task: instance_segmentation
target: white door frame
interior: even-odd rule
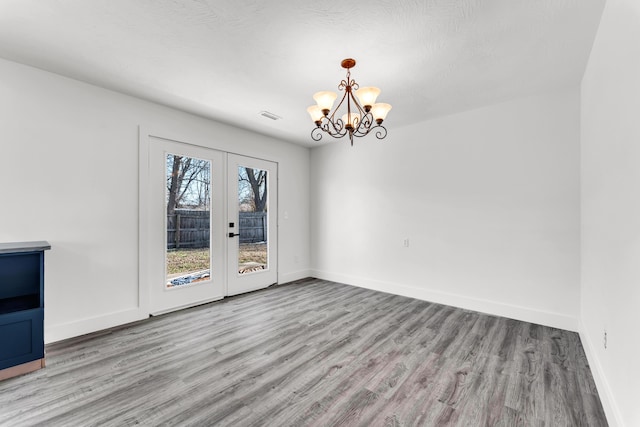
[[[151,145],[155,139],[167,140],[230,154],[235,154],[213,148],[209,145],[198,141],[186,142],[185,138],[166,132],[150,132],[147,128],[139,126],[139,145],[138,149],[139,165],[138,226],[139,237],[138,246],[138,263],[139,267],[138,280],[138,308],[141,313],[151,314],[150,289],[152,282],[153,273],[149,255],[151,249],[150,240],[150,230],[148,224],[148,219],[151,207],[150,174],[150,153]],[[276,224],[270,231],[274,244],[272,248],[277,255],[277,238],[278,234],[277,223],[277,209],[272,210]],[[227,278],[228,250],[224,250],[225,269],[224,285],[224,295],[219,298],[228,295]],[[277,258],[269,264],[275,273],[274,283],[277,283]],[[228,225],[228,210],[225,204],[223,225]],[[277,191],[278,185],[276,172],[272,179],[272,184]],[[227,167],[228,162],[224,160],[223,165]],[[226,232],[228,227],[224,227],[221,231]],[[265,160],[272,163],[277,166],[277,162]],[[225,180],[228,173],[225,168]],[[229,196],[225,193],[225,201]],[[225,187],[225,192],[228,187],[228,183]],[[223,243],[227,244],[226,237]]]

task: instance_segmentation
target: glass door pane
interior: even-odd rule
[[[268,199],[267,189],[268,171],[244,166],[238,166],[238,231],[239,235],[238,242],[238,274],[248,274],[268,269],[268,214],[267,203]]]
[[[166,156],[166,212],[167,216],[166,225],[167,241],[166,252],[166,277],[165,286],[169,289],[186,286],[209,279],[211,275],[210,224],[211,186],[211,162],[208,160],[169,153]]]

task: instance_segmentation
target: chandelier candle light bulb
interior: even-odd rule
[[[348,58],[343,60],[341,64],[347,71],[346,78],[339,83],[338,89],[344,93],[336,108],[332,111],[333,106],[338,96],[335,92],[327,91],[318,92],[313,95],[316,105],[309,106],[307,110],[316,126],[311,133],[313,141],[319,141],[325,133],[335,138],[340,138],[348,136],[352,146],[354,137],[364,137],[375,129],[375,134],[378,139],[384,139],[387,134],[387,130],[382,124],[391,108],[389,104],[375,102],[381,91],[375,87],[359,87],[355,80],[351,78],[350,69],[354,67],[356,63],[355,59]]]

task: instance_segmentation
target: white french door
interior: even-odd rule
[[[277,282],[277,163],[228,153],[228,286],[227,295],[234,295],[266,287]]]
[[[266,287],[277,282],[277,164],[171,140],[149,136],[147,148],[148,162],[148,176],[146,188],[142,188],[141,197],[146,197],[143,214],[147,220],[140,223],[145,229],[141,234],[145,241],[141,246],[141,257],[146,274],[140,275],[148,285],[149,314],[155,315],[220,299],[228,295],[234,295]]]
[[[226,248],[222,235],[224,228],[225,189],[223,185],[225,174],[224,153],[200,147],[159,138],[149,138],[149,177],[148,238],[150,290],[149,294],[150,314],[157,314],[223,298],[226,291],[225,274]]]

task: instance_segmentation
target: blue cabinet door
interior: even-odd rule
[[[21,364],[40,359],[44,357],[43,329],[43,322],[44,310],[41,308],[19,311],[0,315],[0,370]]]

